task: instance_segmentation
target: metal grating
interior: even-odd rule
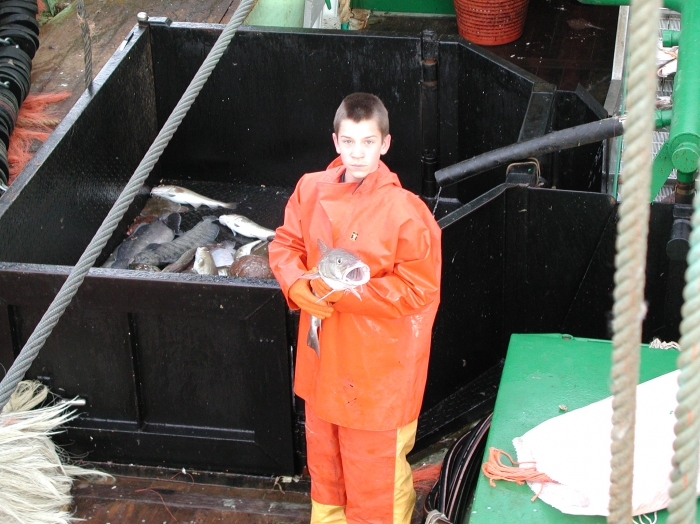
[[[660,18],[658,35],[659,39],[659,45],[661,46],[662,31],[670,29],[673,30],[680,30],[681,24],[680,13],[667,9],[662,9]],[[657,98],[672,96],[674,76],[670,77],[657,79]],[[673,192],[673,188],[678,175],[674,169],[665,184],[655,199],[656,202],[667,200]],[[663,130],[653,132],[652,153],[654,159],[669,136],[669,131]],[[622,151],[624,148],[624,140],[623,138],[618,164],[617,173],[613,173],[619,178],[619,174],[622,170]],[[620,185],[618,185],[616,198],[619,198],[620,189]]]

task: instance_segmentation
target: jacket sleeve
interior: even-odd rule
[[[275,237],[268,247],[270,266],[280,286],[290,308],[296,310],[300,308],[289,299],[288,292],[292,284],[307,271],[307,251],[305,246],[301,224],[300,181],[285,207],[285,216],[283,225],[276,229]]]
[[[439,301],[441,269],[441,231],[432,217],[418,215],[403,224],[399,230],[393,271],[373,277],[360,292],[361,300],[349,292],[333,306],[336,311],[380,318],[397,318],[415,313]]]

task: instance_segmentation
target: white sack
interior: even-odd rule
[[[534,461],[538,471],[547,475],[558,483],[545,483],[539,498],[564,513],[579,515],[608,515],[611,462],[612,396],[600,401],[545,421],[522,436],[513,440],[519,462]],[[633,494],[633,515],[644,514],[666,508],[669,502],[670,475],[672,468],[676,400],[679,370],[638,385],[635,436]],[[541,483],[529,482],[529,486],[536,493],[540,493]],[[520,467],[532,467],[531,463]]]

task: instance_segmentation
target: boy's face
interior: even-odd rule
[[[333,140],[337,151],[346,169],[345,174],[345,182],[360,182],[369,174],[377,169],[380,157],[388,151],[392,136],[386,135],[383,139],[377,124],[374,120],[366,120],[355,122],[349,119],[345,119],[341,123],[337,134],[333,132]]]

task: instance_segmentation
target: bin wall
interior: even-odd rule
[[[156,106],[149,38],[138,38],[126,52],[117,52],[94,80],[92,95],[86,91],[0,201],[0,261],[65,265],[75,264],[157,134]],[[105,250],[110,252],[121,240],[128,225],[148,198],[145,192],[138,197],[122,222],[117,235]]]
[[[62,395],[84,397],[89,404],[67,434],[74,452],[89,452],[92,459],[278,475],[294,473],[291,376],[293,368],[290,356],[296,337],[277,283],[182,275],[148,275],[131,271],[94,269],[27,376],[41,379]],[[331,138],[333,116],[342,98],[353,91],[370,91],[382,97],[390,113],[393,143],[385,159],[408,189],[420,193],[423,175],[421,122],[422,42],[420,36],[345,32],[241,28],[150,177],[147,188],[166,178],[208,187],[226,183],[242,192],[261,185],[290,190],[304,172],[322,169],[336,157]],[[137,36],[100,72],[94,94],[85,96],[51,137],[37,159],[0,201],[0,311],[0,363],[8,367],[67,275],[69,265],[74,264],[216,40],[222,26],[177,24],[137,29]],[[479,211],[476,221],[446,228],[444,279],[447,292],[438,318],[426,403],[434,403],[493,365],[492,338],[506,338],[502,304],[491,299],[504,291],[503,270],[493,271],[508,255],[504,224],[510,215],[506,200]],[[460,39],[443,38],[439,43],[439,167],[517,141],[536,78]],[[467,201],[502,182],[504,169],[459,185],[453,196]],[[97,264],[114,249],[147,197],[146,188],[127,214]],[[271,215],[281,216],[282,202],[270,199]],[[470,358],[468,373],[463,373],[463,354]],[[476,340],[465,354],[464,338]]]

